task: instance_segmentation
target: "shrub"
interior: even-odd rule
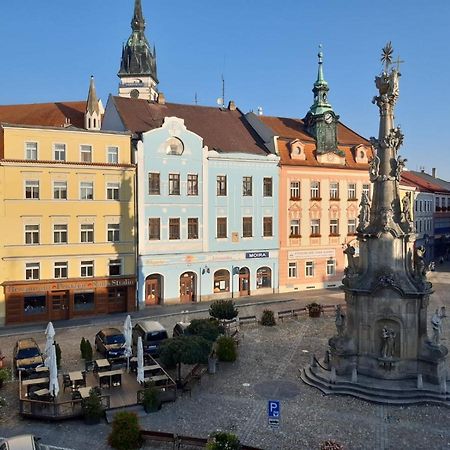
[[[114,417],[112,425],[112,430],[108,438],[108,442],[111,447],[117,450],[134,450],[139,448],[142,444],[142,440],[140,428],[137,415],[131,412],[118,412]]]
[[[6,368],[1,368],[0,371],[0,389],[3,385],[3,384],[11,379],[11,373],[10,369]]]
[[[322,450],[344,450],[344,446],[339,443],[333,440],[328,440],[321,442],[319,445],[319,449]]]
[[[274,316],[274,312],[271,310],[266,310],[268,309],[264,310],[261,319],[261,325],[266,326],[272,326],[276,325],[275,317]]]
[[[209,312],[210,316],[215,318],[219,320],[230,320],[238,316],[238,311],[234,304],[233,300],[217,300],[210,305]]]
[[[236,344],[233,338],[225,336],[218,337],[216,349],[217,356],[220,361],[228,362],[232,362],[236,360],[237,356],[237,351]]]
[[[98,423],[102,417],[104,413],[103,404],[102,406],[101,397],[95,389],[91,389],[89,393],[89,397],[83,400],[82,405],[83,411],[83,415],[87,423]]]
[[[56,360],[57,366],[58,371],[61,367],[61,349],[58,343],[55,343]]]
[[[219,324],[217,320],[209,319],[193,319],[187,329],[188,333],[192,335],[200,336],[206,339],[206,340],[214,342],[220,334]]]
[[[82,337],[80,344],[80,349],[81,357],[82,359],[86,359],[85,355],[85,351],[86,341],[84,337]]]
[[[206,448],[208,450],[240,450],[241,446],[240,442],[237,436],[231,433],[218,431],[213,433],[209,436],[208,441]]]
[[[144,408],[147,413],[157,411],[160,407],[159,391],[158,390],[153,383],[146,386],[143,392],[143,397],[142,401]]]
[[[313,302],[306,305],[307,311],[308,309],[309,316],[314,317],[318,317],[323,311],[323,307],[321,304],[314,302]]]
[[[86,340],[85,345],[85,355],[84,357],[85,361],[92,361],[93,355],[93,349],[91,344],[89,340]]]

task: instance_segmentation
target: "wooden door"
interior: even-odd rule
[[[64,320],[69,318],[69,295],[68,291],[56,291],[50,293],[50,301],[49,303],[51,320]]]
[[[248,296],[250,293],[250,276],[248,272],[246,273],[240,273],[239,276],[239,288],[240,296]]]
[[[180,303],[188,303],[194,301],[194,275],[190,273],[184,273],[180,278]]]
[[[156,278],[146,279],[146,305],[156,305],[160,303],[160,286],[159,279]]]

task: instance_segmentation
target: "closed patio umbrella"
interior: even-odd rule
[[[50,348],[48,360],[49,358],[49,390],[51,394],[55,399],[59,392],[58,371],[57,366],[56,353],[56,349],[54,343]]]
[[[129,359],[132,355],[132,326],[131,319],[130,315],[127,315],[127,316],[124,323],[124,334],[125,340],[124,349],[125,347],[124,355],[127,359],[127,370],[129,363]]]
[[[141,336],[138,337],[137,348],[137,380],[140,384],[144,382],[144,356],[142,340]]]
[[[48,324],[45,332],[46,336],[46,342],[45,349],[44,353],[45,357],[44,363],[46,367],[50,367],[50,353],[53,346],[54,348],[54,343],[55,331],[52,322],[49,322]]]

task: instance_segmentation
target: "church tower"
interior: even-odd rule
[[[97,98],[94,80],[94,76],[91,76],[90,84],[86,106],[85,117],[85,129],[90,130],[101,130],[101,123],[102,115],[104,112],[103,107],[100,100]]]
[[[318,155],[338,151],[337,142],[337,125],[339,117],[334,112],[331,105],[328,102],[328,93],[329,89],[328,84],[324,77],[323,68],[323,53],[320,46],[318,56],[318,72],[317,79],[313,86],[314,102],[304,120],[307,130],[316,140],[316,149]]]
[[[158,85],[155,47],[151,48],[149,43],[145,35],[145,22],[142,11],[141,0],[135,0],[134,13],[131,23],[132,33],[123,47],[122,52],[121,65],[117,76],[120,78],[119,91],[119,96],[145,99],[150,100],[156,100],[158,96],[157,84]]]

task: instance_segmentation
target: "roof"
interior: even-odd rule
[[[0,123],[5,122],[10,124],[38,126],[61,127],[67,126],[68,123],[79,128],[84,128],[84,116],[86,109],[86,101],[77,101],[73,102],[66,102],[44,103],[30,104],[8,105],[0,105]]]
[[[115,328],[105,328],[100,331],[106,336],[117,335],[123,334],[119,329]]]
[[[137,133],[145,132],[161,127],[165,118],[173,116],[183,119],[187,128],[201,137],[210,150],[215,150],[220,152],[241,153],[252,153],[262,155],[269,154],[263,142],[253,129],[247,122],[239,109],[233,110],[215,107],[177,104],[172,103],[160,104],[142,99],[136,99],[114,96],[112,99],[125,127],[130,131]]]
[[[138,325],[146,332],[165,331],[165,329],[162,324],[156,321],[146,320],[144,321],[140,321],[136,324]]]
[[[435,178],[423,172],[409,171],[403,171],[401,177],[403,182],[407,182],[411,183],[418,188],[421,192],[439,192],[448,191],[449,189],[443,187],[442,185],[438,184],[438,179]],[[443,180],[439,180],[445,183],[450,184]]]
[[[21,339],[17,341],[17,346],[19,349],[34,348],[38,347],[38,346],[34,338],[24,338],[26,339]]]
[[[318,163],[316,156],[316,143],[314,137],[307,132],[303,119],[279,117],[263,116],[258,116],[258,119],[267,127],[271,129],[274,135],[279,137],[278,142],[278,151],[280,155],[282,165],[303,166],[331,167],[335,169],[346,169],[351,168],[364,170],[368,170],[368,164],[356,162],[355,153],[352,148],[358,145],[365,145],[368,149],[367,155],[369,159],[372,157],[372,147],[369,141],[358,134],[340,122],[337,124],[338,145],[338,149],[344,152],[346,163],[343,167],[335,164]],[[304,145],[306,160],[293,159],[290,155],[290,143],[298,138]]]

